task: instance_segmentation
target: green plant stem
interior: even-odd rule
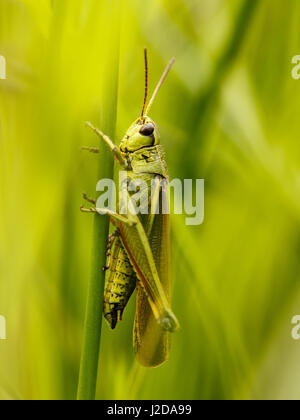
[[[98,215],[95,215],[94,223],[93,246],[91,274],[88,291],[82,354],[79,378],[77,400],[95,400],[97,382],[102,323],[103,297],[105,282],[105,274],[102,270],[106,262],[106,247],[109,230],[109,218]],[[103,45],[109,45],[103,53],[103,66],[101,112],[101,129],[114,140],[115,134],[117,107],[119,64],[119,47],[120,37],[118,29],[119,28],[120,8],[119,2],[112,2],[106,0],[105,19],[110,22],[111,32],[105,34],[106,39],[104,40]],[[110,152],[100,143],[100,158],[98,175],[99,179],[108,178],[113,179],[113,158]]]

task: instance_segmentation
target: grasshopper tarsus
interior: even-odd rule
[[[80,205],[80,211],[84,213],[90,213],[94,212],[90,209],[86,208],[82,205],[81,207]]]
[[[80,208],[81,212],[86,213],[96,213],[100,214],[98,213],[102,210],[101,209],[93,208],[94,207],[88,208],[86,208],[82,205]]]
[[[82,196],[84,200],[92,204],[96,205],[96,200],[89,197],[88,197],[87,193],[83,193]]]
[[[83,151],[87,151],[91,153],[96,154],[100,153],[100,149],[95,147],[82,146],[81,149]]]

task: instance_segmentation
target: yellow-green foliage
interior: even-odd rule
[[[186,227],[182,216],[172,216],[173,283],[174,287],[173,307],[181,323],[181,330],[174,336],[170,362],[160,368],[149,371],[135,364],[132,346],[132,329],[135,302],[133,298],[121,324],[114,333],[105,324],[102,331],[101,374],[97,394],[99,399],[294,398],[299,398],[299,378],[296,370],[299,363],[300,345],[290,339],[290,320],[300,309],[299,273],[300,155],[298,127],[300,83],[291,78],[291,57],[300,53],[300,5],[298,0],[227,0],[126,0],[121,18],[120,85],[118,109],[117,142],[141,111],[144,85],[143,47],[148,46],[150,65],[150,85],[153,89],[170,57],[176,55],[177,61],[153,108],[152,117],[159,125],[171,176],[182,178],[206,178],[205,224],[199,227]],[[0,398],[73,399],[76,395],[92,238],[92,219],[79,213],[82,191],[94,196],[97,177],[97,157],[79,152],[82,145],[97,145],[97,139],[83,126],[86,119],[101,125],[102,94],[107,94],[102,78],[103,58],[108,54],[110,43],[105,34],[112,31],[111,23],[103,18],[109,0],[0,0],[0,54],[6,58],[7,80],[0,80],[0,312],[7,320],[7,341],[0,341]]]

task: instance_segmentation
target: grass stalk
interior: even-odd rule
[[[98,369],[102,324],[103,296],[105,281],[105,274],[102,270],[106,262],[106,247],[109,230],[109,218],[95,214],[94,225],[93,244],[91,273],[88,291],[82,354],[79,378],[77,400],[94,400],[96,395],[97,378],[100,367]],[[104,10],[105,19],[108,23],[107,28],[112,28],[105,33],[105,41],[102,43],[108,47],[102,52],[103,61],[101,112],[101,129],[114,140],[115,133],[117,110],[118,84],[119,70],[119,49],[120,35],[119,31],[120,7],[119,2],[112,2],[106,0]],[[108,151],[102,143],[100,147],[98,179],[108,178],[113,179],[113,158],[110,151]]]

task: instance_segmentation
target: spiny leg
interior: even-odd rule
[[[106,271],[110,268],[111,264],[111,251],[114,243],[117,237],[119,237],[119,231],[117,230],[116,229],[113,233],[108,236],[107,248],[106,249],[107,262],[105,267],[103,267],[103,271],[105,272]]]

